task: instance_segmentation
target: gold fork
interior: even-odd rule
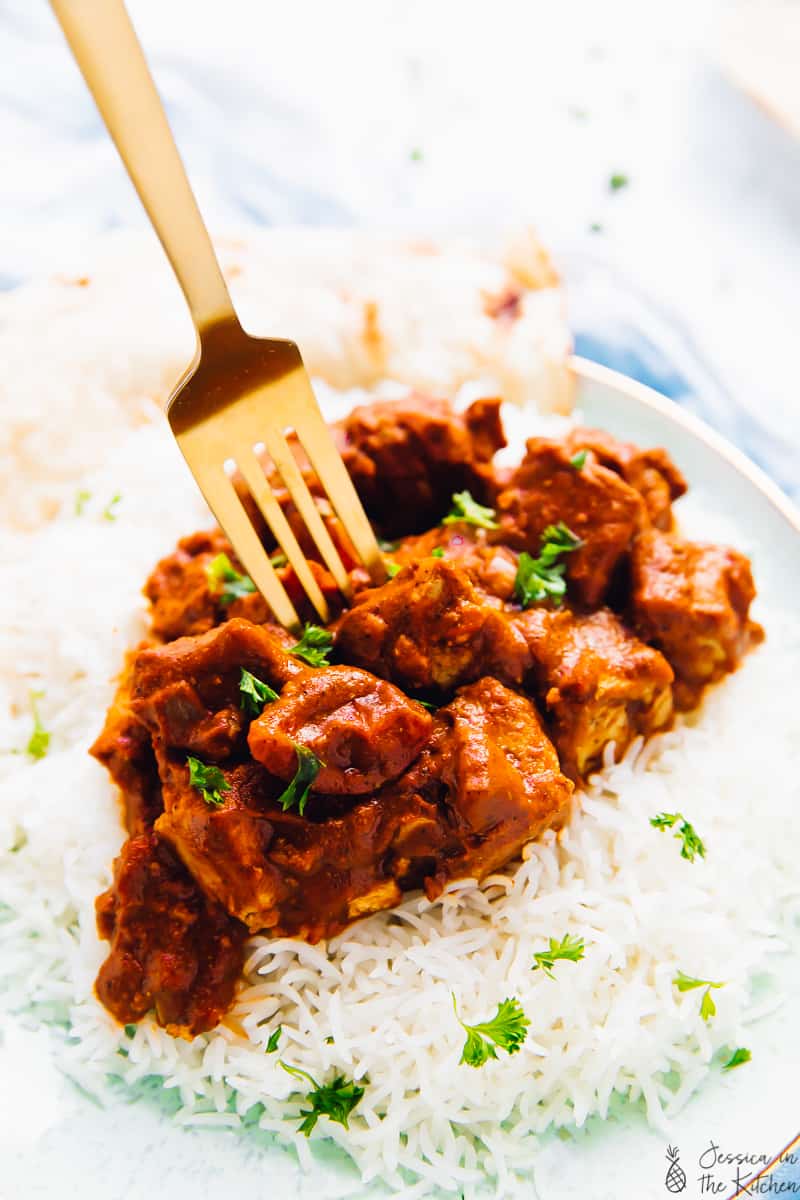
[[[287,431],[294,431],[356,552],[375,581],[383,581],[385,570],[373,531],[319,409],[297,346],[288,340],[251,338],[241,327],[138,40],[122,0],[51,0],[52,6],[107,127],[184,292],[198,336],[196,356],[170,398],[167,413],[171,428],[201,491],[243,565],[281,625],[297,629],[299,617],[234,488],[229,472],[234,463],[321,620],[330,619],[327,603],[257,457],[256,448],[263,445],[336,583],[347,598],[351,593],[350,579],[287,441]]]

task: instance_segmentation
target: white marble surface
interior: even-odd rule
[[[483,231],[531,220],[553,246],[572,286],[574,323],[593,351],[675,393],[693,392],[690,402],[791,486],[800,434],[800,409],[794,359],[800,286],[800,145],[727,82],[714,64],[727,6],[719,0],[678,0],[666,6],[623,0],[588,2],[409,0],[296,0],[289,5],[269,0],[130,0],[129,7],[149,56],[204,211],[213,227],[226,230],[249,223],[337,223],[416,231]],[[143,215],[44,0],[0,0],[0,140],[2,159],[0,280],[5,286],[56,266],[66,246],[109,226],[143,225]],[[628,175],[629,185],[613,193],[608,180],[615,171]]]

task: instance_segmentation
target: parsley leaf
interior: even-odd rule
[[[92,493],[85,489],[81,489],[76,492],[74,504],[74,511],[76,516],[82,516],[84,512],[86,505],[91,498]]]
[[[224,799],[221,793],[231,789],[221,769],[213,765],[207,765],[193,756],[187,756],[186,762],[189,768],[189,783],[200,792],[204,801],[212,807],[221,807],[224,803]]]
[[[582,470],[585,464],[588,452],[585,448],[577,452],[570,460],[570,464],[575,470],[580,471]]]
[[[241,694],[240,707],[245,716],[253,718],[258,717],[261,713],[265,704],[273,702],[279,698],[279,694],[269,685],[260,680],[245,669],[241,668],[239,690]]]
[[[539,557],[535,559],[525,551],[520,554],[514,588],[515,597],[524,609],[549,597],[559,602],[566,593],[565,564],[557,561],[560,557],[581,547],[583,543],[563,522],[546,527],[541,537]]]
[[[239,573],[233,566],[227,554],[221,553],[206,565],[206,575],[212,594],[217,595],[221,604],[227,606],[237,599],[256,592],[256,586],[248,575]]]
[[[499,525],[495,518],[495,509],[478,504],[468,490],[452,494],[452,502],[453,506],[450,512],[443,520],[442,524],[447,525],[461,522],[487,529],[498,529]]]
[[[679,970],[677,975],[672,980],[673,984],[681,993],[699,988],[705,988],[701,1001],[700,1010],[701,1017],[707,1021],[716,1014],[716,1006],[711,995],[711,990],[725,986],[724,981],[718,982],[691,977]]]
[[[438,546],[431,550],[430,555],[432,557],[441,559],[445,557],[444,547]]]
[[[294,743],[298,764],[296,773],[294,777],[277,801],[284,811],[296,806],[300,815],[303,815],[311,786],[317,777],[324,764],[311,750],[304,746]]]
[[[46,756],[49,748],[51,734],[43,727],[38,708],[37,701],[44,697],[44,691],[29,691],[29,699],[34,721],[33,730],[26,747],[26,752],[33,758],[38,760]]]
[[[651,826],[662,831],[673,828],[677,823],[678,827],[673,836],[682,842],[680,853],[683,858],[693,863],[696,856],[705,857],[705,846],[691,824],[679,813],[660,813],[650,819]]]
[[[384,562],[389,580],[392,579],[398,574],[402,568],[400,564],[389,560]]]
[[[282,1025],[279,1024],[271,1034],[266,1045],[265,1052],[271,1054],[277,1050],[282,1031]]]
[[[114,522],[117,518],[118,514],[114,511],[117,505],[121,502],[122,498],[121,493],[115,493],[105,508],[102,513],[102,517],[107,521]]]
[[[320,1084],[308,1073],[298,1068],[290,1066],[281,1060],[280,1066],[290,1074],[298,1078],[306,1078],[313,1086],[306,1099],[310,1104],[310,1108],[300,1110],[299,1116],[303,1118],[298,1130],[307,1137],[311,1134],[320,1116],[325,1116],[347,1129],[350,1115],[365,1093],[365,1088],[348,1079],[343,1075],[336,1075],[329,1084]]]
[[[552,971],[555,962],[561,960],[577,962],[583,958],[585,949],[584,939],[580,937],[574,938],[566,933],[560,943],[554,938],[549,938],[549,948],[544,951],[534,953],[535,962],[531,969],[535,970],[541,968],[550,978],[554,978]]]
[[[734,1050],[729,1060],[724,1064],[722,1069],[726,1071],[730,1070],[750,1061],[752,1057],[750,1049],[741,1047]]]
[[[629,179],[626,174],[619,172],[611,175],[609,179],[609,187],[611,191],[617,191],[626,187],[629,183]]]
[[[494,1017],[488,1022],[471,1025],[464,1023],[458,1016],[455,996],[453,994],[453,1003],[457,1018],[467,1035],[459,1062],[475,1067],[479,1067],[485,1064],[489,1058],[497,1058],[496,1047],[504,1048],[509,1054],[517,1052],[524,1041],[530,1024],[517,998],[507,998],[500,1003]]]
[[[329,665],[328,657],[333,645],[333,636],[326,630],[314,624],[306,623],[300,642],[288,648],[290,653],[300,658],[312,667],[320,667]]]

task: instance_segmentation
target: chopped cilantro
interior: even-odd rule
[[[304,746],[294,743],[297,759],[297,770],[294,777],[277,801],[284,811],[296,806],[299,814],[303,815],[311,786],[317,777],[324,764],[311,750]]]
[[[300,641],[288,649],[290,653],[300,658],[312,667],[320,667],[329,665],[328,657],[333,645],[333,636],[326,630],[309,622],[305,627]]]
[[[517,1052],[525,1039],[530,1024],[517,998],[507,998],[499,1004],[496,1014],[490,1021],[473,1025],[469,1025],[459,1019],[454,995],[453,1002],[456,1015],[467,1035],[459,1062],[475,1067],[479,1067],[485,1064],[489,1058],[497,1058],[496,1046],[506,1050],[511,1054]]]
[[[440,558],[440,559],[445,557],[444,547],[438,546],[431,550],[431,557]]]
[[[82,516],[84,512],[86,505],[91,498],[92,493],[85,489],[79,489],[75,495],[74,510],[76,516]]]
[[[698,988],[705,988],[701,1001],[700,1010],[701,1017],[707,1021],[716,1014],[716,1007],[711,994],[711,989],[717,989],[725,986],[725,982],[718,982],[691,977],[680,971],[673,979],[673,984],[681,993]]]
[[[207,765],[193,756],[187,756],[187,764],[189,768],[189,779],[190,785],[196,788],[200,793],[204,801],[211,807],[221,807],[224,803],[223,792],[230,790],[230,786],[221,770],[213,765]]]
[[[44,728],[38,709],[37,701],[44,697],[44,691],[29,691],[29,700],[33,717],[33,729],[26,747],[26,752],[33,758],[38,760],[46,756],[49,748],[51,733]]]
[[[496,529],[500,527],[495,519],[495,509],[479,504],[468,490],[452,494],[452,509],[442,522],[444,524],[464,523],[487,529]]]
[[[243,668],[240,675],[239,690],[241,694],[240,707],[245,716],[252,718],[258,717],[261,713],[265,704],[278,700],[278,693],[268,685]]]
[[[385,560],[384,564],[388,575],[389,579],[393,579],[400,571],[402,569],[401,564],[399,564],[390,560]]]
[[[515,597],[524,609],[549,597],[559,602],[566,593],[565,564],[556,561],[562,556],[579,548],[584,543],[562,522],[546,527],[542,535],[539,555],[536,559],[524,551],[520,554],[514,588]]]
[[[550,978],[554,978],[552,971],[555,962],[561,960],[577,962],[583,958],[585,947],[583,938],[573,938],[566,933],[560,943],[554,938],[549,939],[549,949],[534,953],[535,963],[531,969],[535,970],[541,968]]]
[[[347,1129],[349,1117],[365,1093],[365,1088],[348,1079],[343,1075],[336,1075],[329,1084],[320,1084],[308,1073],[298,1068],[290,1066],[281,1060],[280,1064],[285,1071],[298,1078],[304,1078],[311,1083],[312,1089],[305,1097],[311,1108],[301,1110],[299,1116],[303,1118],[298,1130],[308,1138],[319,1119],[323,1115]]]
[[[277,1050],[282,1031],[282,1025],[278,1025],[275,1030],[271,1033],[266,1046],[265,1052],[271,1054]]]
[[[583,469],[586,461],[588,451],[584,449],[577,452],[570,460],[570,464],[575,470],[580,471]]]
[[[740,1047],[734,1050],[729,1060],[724,1064],[722,1069],[726,1071],[731,1070],[745,1063],[751,1061],[752,1055],[750,1050],[744,1047]]]
[[[681,813],[660,813],[650,819],[651,826],[662,831],[673,828],[677,823],[678,827],[673,836],[682,843],[680,852],[681,856],[692,863],[696,856],[705,857],[705,846],[691,824],[685,819]]]
[[[236,600],[256,591],[255,585],[250,577],[237,571],[233,566],[227,554],[220,553],[206,565],[206,575],[212,594],[216,595],[223,606],[228,606]]]
[[[102,517],[107,521],[114,522],[117,518],[118,514],[115,510],[122,500],[121,493],[115,493],[102,512]]]
[[[611,191],[617,191],[626,187],[629,183],[629,179],[627,175],[623,173],[613,173],[609,179],[609,187]]]

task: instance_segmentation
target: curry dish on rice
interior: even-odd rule
[[[250,933],[318,940],[336,935],[358,917],[396,905],[406,890],[422,888],[434,899],[452,879],[484,877],[517,857],[525,843],[567,820],[573,788],[599,765],[610,742],[618,759],[633,739],[668,728],[676,710],[690,709],[764,634],[748,615],[755,592],[748,559],[733,548],[685,541],[673,530],[672,503],[687,487],[664,450],[642,450],[597,430],[576,428],[560,439],[533,438],[516,468],[495,463],[495,452],[505,445],[498,399],[479,400],[459,414],[447,402],[414,397],[359,406],[334,429],[346,464],[382,543],[390,579],[376,588],[360,566],[299,449],[298,461],[351,576],[354,600],[347,609],[285,492],[275,491],[336,617],[326,629],[317,626],[293,571],[275,553],[274,565],[307,624],[301,638],[278,627],[219,529],[191,535],[157,566],[144,587],[151,606],[151,638],[130,656],[105,726],[92,751],[121,788],[128,839],[114,865],[113,886],[97,899],[98,932],[112,947],[97,977],[97,997],[120,1022],[135,1022],[151,1011],[170,1032],[191,1037],[216,1026],[233,999]],[[239,495],[266,540],[267,528],[240,480]]]

